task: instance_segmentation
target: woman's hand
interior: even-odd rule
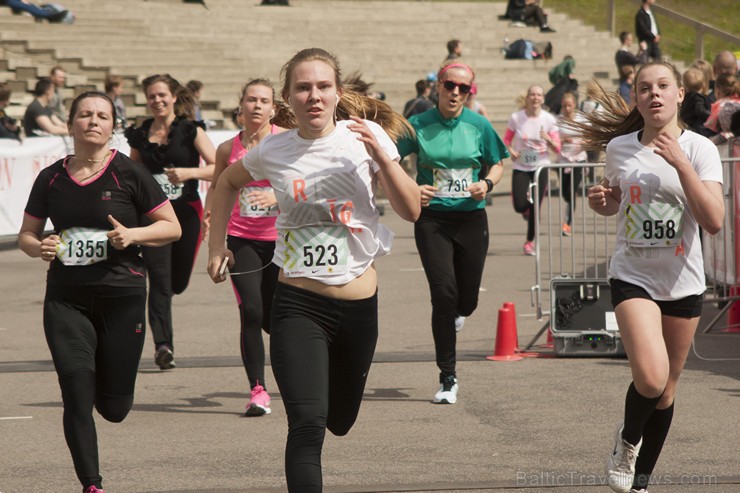
[[[419,185],[421,196],[421,207],[427,207],[437,191],[439,191],[439,189],[433,186],[429,185]]]
[[[470,192],[473,199],[480,201],[485,199],[485,196],[488,190],[488,186],[486,182],[482,180],[474,183],[465,190]]]
[[[511,159],[515,161],[519,159],[520,155],[520,152],[517,151],[512,148],[509,148],[509,152]]]
[[[40,252],[40,256],[42,260],[49,263],[53,261],[56,256],[57,245],[62,241],[58,235],[51,235],[42,240],[39,244]]]
[[[108,240],[113,247],[118,250],[123,250],[132,244],[134,244],[133,232],[131,229],[127,228],[117,221],[112,215],[108,215],[108,220],[113,226],[115,228],[107,233]]]
[[[607,204],[607,199],[611,194],[613,189],[607,186],[605,179],[599,184],[591,187],[588,191],[588,202],[590,207],[595,210],[605,208]]]
[[[177,168],[174,167],[170,168],[165,168],[164,170],[171,184],[180,184],[188,180],[193,178],[192,169],[190,168]]]
[[[351,131],[359,134],[358,140],[364,143],[367,151],[371,158],[377,163],[382,162],[385,153],[372,132],[365,122],[360,118],[356,116],[350,116],[350,119],[355,123],[349,124],[347,128]]]
[[[690,163],[685,153],[678,143],[678,139],[672,135],[664,132],[659,135],[654,141],[656,147],[655,154],[660,156],[669,164],[674,168],[678,168],[684,166],[690,166]]]
[[[210,222],[211,214],[210,210],[206,210],[203,215],[203,218],[201,222],[202,241],[206,241],[210,228]]]
[[[225,247],[215,248],[211,248],[209,251],[209,258],[207,270],[209,275],[214,283],[218,284],[226,280],[227,276],[224,266],[224,260],[228,268],[232,268],[235,262],[234,260],[233,253]]]
[[[277,204],[276,198],[273,192],[262,190],[257,190],[249,193],[247,196],[250,205],[254,205],[260,208],[265,209],[269,208]]]

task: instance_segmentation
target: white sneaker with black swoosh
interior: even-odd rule
[[[633,445],[624,440],[622,437],[623,424],[619,424],[616,430],[614,447],[607,460],[606,469],[607,482],[611,489],[619,493],[630,493],[633,484],[635,472],[635,465],[642,442],[642,438],[637,445]]]

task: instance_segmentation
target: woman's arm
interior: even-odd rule
[[[208,272],[214,283],[223,282],[227,278],[218,272],[224,259],[228,259],[229,266],[234,266],[233,254],[226,249],[225,245],[226,229],[229,217],[238,193],[242,187],[253,180],[252,176],[239,162],[223,171],[220,175],[213,191],[213,199],[211,203],[211,229],[208,244],[209,250]]]
[[[662,157],[677,171],[689,208],[701,227],[710,234],[716,234],[723,226],[725,212],[722,187],[721,183],[701,180],[675,137],[667,133],[663,133],[655,139],[656,149],[655,153]]]
[[[44,131],[52,135],[68,135],[68,131],[67,128],[56,116],[52,115],[51,117],[45,115],[41,115],[36,118],[36,124]]]
[[[219,145],[216,151],[214,171],[206,197],[202,224],[204,240],[208,234],[210,227],[210,218],[213,196],[218,178],[228,166],[228,158],[230,157],[232,142],[233,139],[229,139]]]
[[[43,229],[47,220],[37,218],[24,214],[23,221],[18,236],[18,247],[31,258],[40,258],[46,262],[50,262],[56,257],[56,247],[60,240],[59,235],[51,235],[42,240]]]
[[[127,228],[117,221],[111,214],[107,217],[113,228],[107,234],[109,241],[114,248],[122,250],[132,244],[153,247],[163,246],[179,239],[181,235],[181,227],[170,202],[166,201],[161,207],[146,215],[153,223],[143,227]]]
[[[392,160],[385,152],[366,123],[360,117],[350,116],[354,123],[347,126],[351,131],[359,134],[358,139],[364,143],[369,155],[380,167],[378,175],[380,184],[385,191],[394,210],[405,220],[415,222],[421,213],[421,196],[419,188],[413,179],[409,177],[398,161]]]
[[[619,210],[621,195],[621,191],[620,187],[610,187],[607,180],[603,179],[601,183],[588,189],[588,201],[589,207],[597,213],[603,216],[611,216],[616,214]]]

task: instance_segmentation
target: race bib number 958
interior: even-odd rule
[[[681,243],[683,234],[683,216],[684,208],[683,204],[650,203],[650,204],[629,204],[625,211],[625,235],[628,246],[648,248],[667,247],[677,246]]]

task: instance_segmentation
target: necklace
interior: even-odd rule
[[[93,177],[100,173],[106,166],[102,166],[92,173],[82,178],[78,179],[79,182],[82,182],[88,180]],[[111,151],[108,151],[103,158],[98,160],[89,158],[85,159],[87,162],[96,163],[101,163],[105,162],[109,155],[110,155]],[[75,161],[79,158],[75,157]]]
[[[243,147],[248,151],[252,149],[255,146],[251,145],[252,139],[254,139],[262,130],[269,122],[270,121],[263,123],[256,131],[247,137],[246,142],[242,142]],[[246,132],[242,135],[246,137]],[[257,144],[260,143],[258,139]]]

